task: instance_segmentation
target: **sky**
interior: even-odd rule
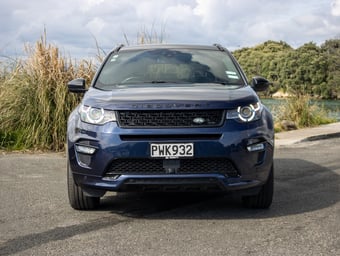
[[[168,43],[193,44],[210,44],[218,43],[232,50],[244,47],[251,47],[269,40],[284,41],[295,48],[309,42],[314,42],[319,45],[326,40],[340,37],[340,0],[202,0],[61,0],[0,0],[0,56],[12,56],[21,55],[25,45],[33,45],[39,39],[46,29],[48,42],[59,47],[66,56],[86,58],[96,55],[97,45],[106,52],[123,43],[132,45],[138,43],[138,35],[144,32]]]

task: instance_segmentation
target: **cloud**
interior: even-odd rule
[[[80,10],[84,12],[85,12],[89,11],[97,6],[101,5],[105,0],[84,0],[86,1],[82,1],[79,6],[80,6]]]
[[[283,40],[295,47],[310,41],[319,43],[339,35],[340,27],[340,0],[328,1],[313,0],[305,1],[287,0],[283,1],[269,0],[180,0],[127,0],[123,1],[113,0],[47,0],[43,1],[37,0],[26,1],[18,0],[2,1],[0,11],[0,23],[6,25],[0,26],[0,54],[23,48],[23,43],[28,42],[34,43],[41,35],[45,26],[47,30],[48,40],[58,45],[67,52],[86,55],[96,51],[94,36],[101,47],[108,50],[121,43],[126,43],[126,37],[131,45],[137,42],[138,32],[146,31],[153,32],[162,37],[169,43],[192,43],[207,44],[220,43],[230,48],[235,48],[255,45],[267,40]]]
[[[103,29],[106,25],[106,23],[103,19],[99,17],[96,17],[92,19],[84,26],[92,33],[101,33]]]
[[[340,0],[336,0],[332,2],[331,5],[331,14],[334,16],[340,16]]]

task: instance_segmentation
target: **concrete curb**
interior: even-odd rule
[[[336,138],[340,137],[340,132],[338,133],[326,134],[322,135],[312,136],[301,140],[301,142],[315,141],[319,140],[323,140],[327,139]]]
[[[282,146],[286,146],[302,142],[319,140],[340,137],[340,122],[336,122],[338,123],[334,123],[326,125],[322,125],[317,127],[301,129],[292,131],[283,132],[275,134],[275,146],[279,147]]]

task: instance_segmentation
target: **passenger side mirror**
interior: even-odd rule
[[[67,84],[69,92],[76,93],[84,93],[88,90],[86,89],[85,88],[85,79],[81,78],[79,78],[71,81]]]
[[[256,91],[263,91],[267,90],[272,83],[269,82],[269,81],[262,77],[256,76],[257,77],[253,77],[250,83],[251,87]]]

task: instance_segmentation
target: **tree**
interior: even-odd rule
[[[271,89],[271,93],[280,89],[284,91],[293,91],[294,93],[307,94],[314,97],[321,98],[340,98],[340,39],[327,40],[321,47],[312,42],[307,43],[297,49],[294,49],[286,43],[282,41],[278,42],[272,41],[267,41],[261,44],[251,48],[244,48],[234,51],[233,53],[240,63],[244,70],[247,76],[251,77],[259,75],[263,76],[272,81],[274,85]]]
[[[340,39],[330,39],[332,40],[327,40],[323,45],[322,43],[321,48],[325,57],[327,61],[327,69],[326,73],[327,77],[327,88],[330,92],[332,98],[340,98]]]

